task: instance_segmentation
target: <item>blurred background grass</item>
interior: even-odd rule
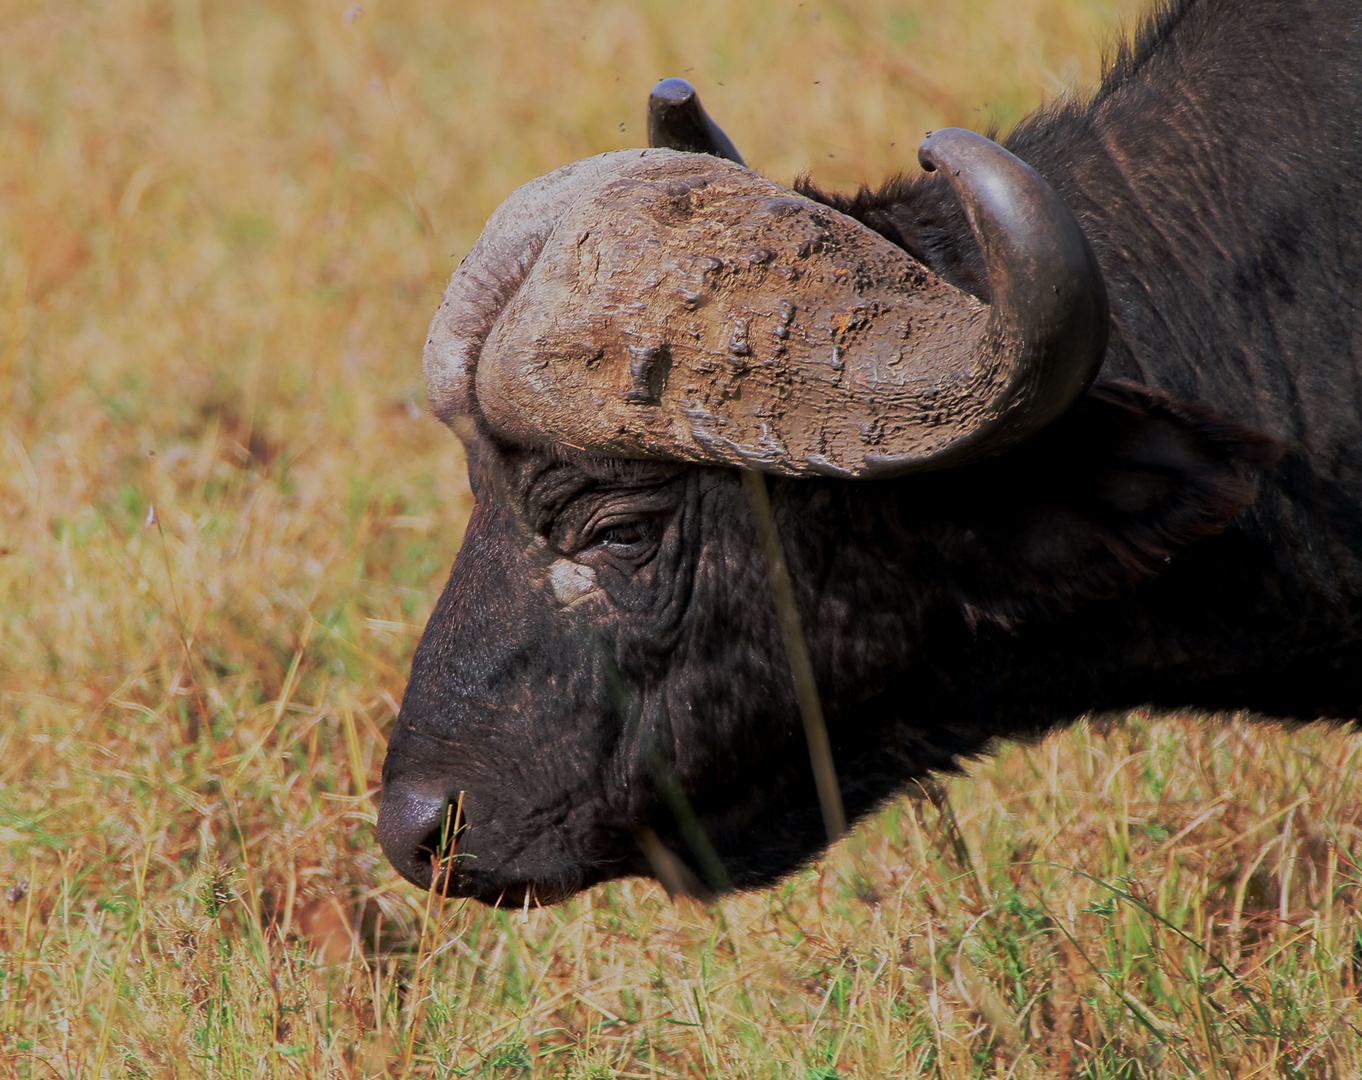
[[[827,860],[766,893],[674,908],[651,883],[616,883],[554,910],[511,914],[429,904],[381,863],[372,834],[378,768],[416,639],[456,550],[470,503],[457,442],[424,413],[419,350],[445,280],[489,213],[513,187],[568,160],[644,142],[643,101],[656,78],[685,74],[753,166],[783,183],[807,169],[821,185],[850,186],[911,166],[921,132],[935,126],[1006,127],[1045,98],[1094,81],[1102,48],[1139,9],[1135,0],[718,2],[284,3],[118,0],[102,3],[0,1],[0,673],[0,1076],[1083,1076],[1358,1076],[1356,743],[1342,734],[1135,717],[1001,753],[863,826]]]

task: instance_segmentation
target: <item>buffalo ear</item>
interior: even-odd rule
[[[987,620],[1008,628],[1029,618],[1071,609],[1079,603],[1111,597],[1162,572],[1177,550],[1222,530],[1256,495],[1258,472],[1276,461],[1283,449],[1276,441],[1217,415],[1211,409],[1132,384],[1110,383],[1093,387],[1072,410],[1020,449],[969,470],[970,476],[942,474],[942,483],[957,480],[948,499],[953,509],[940,546],[948,579],[971,626]]]

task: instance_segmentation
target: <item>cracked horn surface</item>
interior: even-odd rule
[[[452,280],[426,343],[425,372],[434,410],[446,421],[477,408],[495,431],[516,441],[565,443],[609,455],[745,465],[776,473],[868,476],[920,468],[996,420],[1011,373],[1002,351],[989,342],[988,306],[943,282],[898,248],[851,219],[725,160],[659,149],[610,153],[559,169],[517,190],[495,214]]]

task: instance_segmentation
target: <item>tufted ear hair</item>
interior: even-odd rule
[[[1256,497],[1258,473],[1276,462],[1284,448],[1275,440],[1222,417],[1205,405],[1183,401],[1146,387],[1109,382],[1093,387],[1071,412],[1018,450],[955,477],[969,497],[955,503],[939,545],[949,581],[971,626],[986,621],[1008,628],[1026,620],[1112,596],[1160,574],[1179,550],[1222,529]]]

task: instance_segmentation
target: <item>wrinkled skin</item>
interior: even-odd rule
[[[1338,2],[1292,5],[1204,0],[1176,5],[1119,59],[1092,103],[1065,106],[1025,122],[1006,145],[1047,177],[1074,211],[1101,261],[1113,307],[1113,337],[1098,386],[1068,414],[1023,446],[982,464],[888,481],[771,480],[771,495],[822,697],[848,816],[861,817],[892,793],[1003,738],[1041,732],[1090,711],[1155,706],[1305,718],[1358,716],[1362,695],[1362,413],[1362,147],[1356,120],[1362,100],[1362,8]],[[452,574],[418,649],[384,770],[383,847],[403,875],[428,886],[444,801],[463,799],[457,853],[442,887],[494,903],[551,902],[601,880],[650,872],[636,838],[647,827],[711,884],[751,887],[777,880],[826,843],[792,681],[742,480],[735,471],[594,458],[563,446],[501,443],[474,414],[462,429],[477,503]],[[955,203],[928,179],[915,179],[846,200],[820,194],[963,287],[985,294],[979,255]],[[717,880],[679,825],[673,782],[708,833],[727,880]]]

